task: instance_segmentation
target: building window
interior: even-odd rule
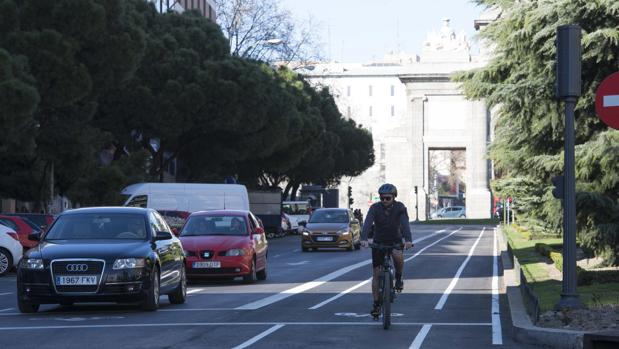
[[[351,95],[351,86],[347,86],[347,96],[350,97]]]
[[[391,85],[390,90],[390,95],[393,96],[395,95],[395,89],[394,85]]]
[[[347,108],[347,115],[350,119],[351,115],[351,108],[349,105]]]
[[[370,117],[373,116],[373,108],[371,105],[369,108],[369,115]]]
[[[373,89],[372,85],[369,85],[369,96],[372,96],[373,94]]]
[[[392,104],[391,109],[391,116],[395,116],[395,108]]]

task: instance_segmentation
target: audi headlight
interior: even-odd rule
[[[245,255],[245,250],[241,249],[231,249],[227,251],[225,255],[228,256],[241,256]]]
[[[309,231],[303,231],[302,234],[304,236],[309,236],[310,235]]]
[[[43,259],[22,259],[21,263],[21,267],[27,269],[41,270],[44,269]]]
[[[118,259],[114,262],[113,267],[114,270],[140,268],[145,266],[145,259],[141,258],[125,258],[123,259]]]

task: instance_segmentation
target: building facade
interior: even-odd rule
[[[340,190],[340,207],[347,207],[347,186],[351,185],[354,199],[353,207],[365,210],[378,199],[377,187],[386,182],[395,184],[399,190],[399,199],[408,206],[411,219],[425,219],[442,205],[451,205],[455,202],[465,202],[468,218],[489,218],[491,214],[491,195],[489,187],[491,168],[487,155],[487,146],[491,138],[491,115],[483,101],[471,101],[466,99],[458,84],[450,80],[454,73],[482,67],[488,61],[483,47],[479,55],[471,56],[469,44],[464,34],[456,34],[450,26],[449,20],[445,20],[439,32],[429,34],[420,55],[393,54],[386,56],[383,61],[370,64],[327,63],[314,65],[312,71],[305,71],[306,78],[316,85],[328,86],[332,90],[341,113],[371,131],[373,135],[376,164],[356,178],[343,178]],[[454,193],[442,192],[437,186],[436,169],[442,166],[433,163],[432,159],[449,157],[432,155],[440,153],[445,154],[463,154],[455,173],[462,176],[452,186]]]
[[[162,13],[171,10],[179,12],[194,10],[200,12],[204,17],[208,18],[214,22],[216,21],[216,12],[215,7],[214,0],[147,0],[155,4],[158,11]]]

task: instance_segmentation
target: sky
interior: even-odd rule
[[[473,23],[484,9],[467,0],[295,0],[281,0],[281,6],[289,10],[298,21],[306,21],[311,17],[318,24],[314,26],[319,34],[323,56],[328,59],[343,62],[359,62],[364,63],[381,59],[390,52],[401,52],[421,54],[422,46],[428,32],[440,30],[443,18],[451,18],[451,26],[458,33],[464,30],[475,51],[476,46],[472,39],[475,34]]]

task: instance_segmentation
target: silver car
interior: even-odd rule
[[[463,206],[452,206],[450,207],[445,207],[440,209],[434,213],[432,214],[432,218],[466,218],[466,208]]]

